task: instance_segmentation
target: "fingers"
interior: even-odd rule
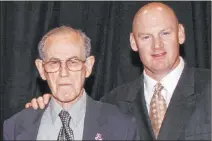
[[[38,97],[37,102],[38,105],[40,109],[43,109],[45,106],[43,97]]]
[[[31,101],[31,105],[33,109],[37,109],[38,107],[37,101],[36,98],[33,98]]]
[[[28,108],[32,106],[30,102],[25,104],[25,108]]]
[[[25,104],[25,108],[27,108],[31,107],[36,110],[36,109],[41,108],[39,109],[44,109],[45,105],[47,105],[51,97],[51,94],[44,94],[42,98],[41,96],[36,99],[37,98],[33,98],[31,101],[31,102]]]
[[[51,94],[44,94],[43,96],[45,106],[46,105],[47,105],[51,97]]]

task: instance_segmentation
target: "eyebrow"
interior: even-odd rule
[[[173,28],[166,28],[168,29],[164,29],[160,32],[163,32],[169,30],[173,30]]]
[[[139,37],[143,35],[150,35],[150,33],[148,33],[138,32],[138,35]],[[162,29],[160,32],[163,32],[169,30],[173,30],[172,26],[171,28]]]
[[[143,35],[149,35],[151,34],[147,33],[138,32],[138,37],[142,36]]]
[[[70,57],[67,59],[65,60],[74,59],[79,59],[79,57],[77,56],[74,56]],[[52,61],[50,60],[62,60],[60,59],[55,57],[52,57],[48,60]]]

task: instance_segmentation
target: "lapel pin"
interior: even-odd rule
[[[95,140],[103,140],[102,135],[103,134],[97,133],[95,137]]]

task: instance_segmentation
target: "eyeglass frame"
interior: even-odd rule
[[[42,64],[45,72],[48,73],[53,73],[58,72],[61,68],[62,62],[65,61],[65,64],[69,71],[75,72],[80,71],[83,69],[83,66],[87,59],[87,58],[84,60],[82,60],[78,58],[73,57],[75,58],[70,58],[66,60],[59,60],[59,59],[55,61],[49,61],[45,62],[42,58],[41,60],[43,61]],[[72,70],[68,67],[67,62],[72,60],[77,60],[81,62],[82,64],[82,65],[81,69],[77,70]],[[59,65],[59,69],[58,67],[57,71],[53,71],[53,72],[46,71],[45,65],[51,62],[59,62],[60,64]]]

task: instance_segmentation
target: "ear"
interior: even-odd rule
[[[42,60],[40,59],[36,59],[35,62],[37,68],[39,72],[40,76],[43,80],[46,80],[45,72],[43,66]]]
[[[183,44],[185,40],[185,30],[182,24],[179,24],[178,27],[178,36],[179,44]]]
[[[131,49],[134,51],[138,51],[138,50],[134,36],[134,34],[132,33],[130,33],[130,41]]]
[[[86,64],[85,62],[86,68],[86,78],[89,77],[92,72],[93,67],[95,62],[95,57],[93,56],[89,56],[86,60]]]

